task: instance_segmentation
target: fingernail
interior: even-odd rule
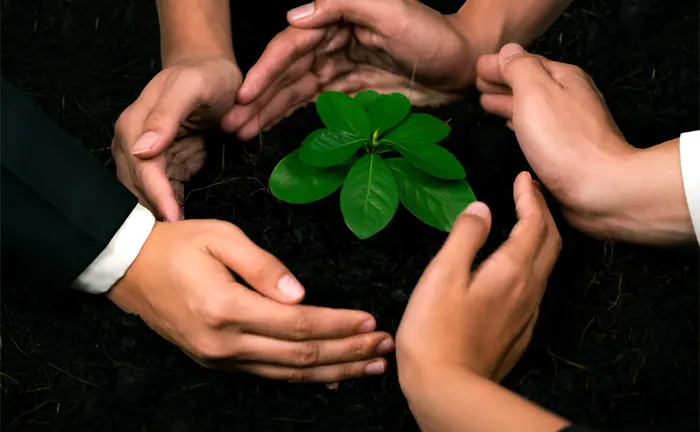
[[[376,351],[378,355],[384,355],[389,353],[393,351],[395,346],[393,340],[390,338],[384,340],[377,346]]]
[[[285,275],[280,278],[277,284],[277,289],[286,297],[290,299],[295,300],[301,297],[304,293],[304,289],[297,279],[290,275]]]
[[[376,327],[376,323],[374,319],[369,319],[365,321],[364,321],[359,328],[359,331],[363,333],[372,332]]]
[[[338,389],[339,385],[339,383],[337,382],[334,383],[326,384],[326,387],[330,390],[335,391]]]
[[[473,202],[464,210],[463,214],[467,214],[477,216],[485,220],[488,220],[490,213],[488,206],[482,202]]]
[[[532,176],[530,172],[525,171],[525,173],[528,178],[528,179],[532,181],[532,179],[533,181]]]
[[[512,43],[510,43],[506,45],[500,50],[501,54],[504,58],[508,58],[525,52],[523,48],[523,47],[518,44]]]
[[[158,139],[158,135],[154,132],[145,132],[136,142],[132,148],[131,155],[137,155],[148,151],[152,149]]]
[[[300,20],[306,18],[310,16],[314,13],[315,7],[314,1],[309,3],[293,9],[288,12],[288,19],[293,21]]]
[[[368,375],[378,375],[382,374],[385,370],[385,367],[384,362],[380,361],[376,361],[367,365],[365,369],[365,373]]]

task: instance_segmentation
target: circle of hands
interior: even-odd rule
[[[504,118],[516,134],[522,150],[539,177],[567,211],[594,212],[604,200],[590,198],[588,183],[577,180],[597,177],[586,169],[611,171],[632,152],[614,122],[590,78],[578,68],[529,54],[511,43],[497,53],[481,56],[496,49],[482,46],[457,21],[457,15],[443,15],[414,0],[317,0],[312,14],[306,5],[287,14],[291,25],[272,40],[244,79],[232,53],[210,53],[171,59],[118,119],[112,147],[119,178],[157,217],[167,222],[182,221],[183,185],[203,166],[206,154],[201,131],[217,126],[248,141],[327,90],[352,94],[365,90],[403,93],[416,105],[439,105],[458,100],[473,84],[480,90],[483,109]],[[394,341],[390,334],[376,330],[376,321],[368,312],[301,305],[306,289],[278,259],[255,244],[236,226],[222,221],[190,221],[157,224],[132,267],[107,295],[123,310],[138,314],[148,325],[201,364],[210,367],[248,372],[270,378],[333,383],[349,378],[383,373],[387,365],[383,356],[396,349],[401,386],[409,398],[425,393],[425,382],[406,377],[427,377],[423,371],[456,370],[465,365],[479,376],[498,382],[507,374],[529,344],[548,277],[560,252],[561,239],[541,192],[525,172],[515,180],[513,194],[518,221],[507,241],[475,270],[471,269],[477,251],[482,247],[490,231],[491,215],[484,203],[474,203],[458,218],[443,248],[427,268],[412,295]],[[430,398],[410,403],[430,413]],[[595,159],[601,163],[578,164],[574,161]],[[449,377],[431,377],[443,382],[455,382]],[[250,289],[242,285],[232,273],[246,281]],[[455,337],[467,342],[454,345]]]

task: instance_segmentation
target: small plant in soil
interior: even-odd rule
[[[272,172],[269,182],[272,193],[280,200],[295,204],[309,203],[325,198],[340,187],[340,208],[347,227],[360,239],[369,238],[386,227],[392,219],[400,202],[414,215],[426,224],[443,231],[449,231],[460,212],[476,199],[465,177],[465,170],[456,157],[438,143],[449,135],[451,128],[447,123],[431,115],[411,112],[410,100],[400,93],[382,94],[372,91],[363,91],[352,97],[340,92],[326,92],[319,95],[316,102],[316,109],[325,127],[311,132],[304,140],[299,148],[281,160]]]

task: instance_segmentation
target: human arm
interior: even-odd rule
[[[38,110],[16,89],[3,79],[0,95],[2,102],[0,130],[2,137],[2,180],[0,184],[2,205],[2,235],[4,268],[11,271],[27,282],[52,282],[59,286],[65,286],[75,281],[75,286],[90,292],[105,292],[124,273],[135,257],[153,225],[153,218],[149,212],[137,205],[137,199],[115,179],[113,175],[68,134],[59,128]],[[125,221],[129,221],[119,236],[133,239],[119,253],[110,255],[112,238],[123,228]],[[94,280],[94,273],[100,273],[104,277]]]
[[[162,63],[164,68],[186,57],[213,56],[222,56],[230,59],[235,62],[231,33],[230,0],[156,0],[160,30]]]
[[[461,29],[476,48],[477,55],[496,52],[504,45],[511,42],[528,45],[545,32],[570,4],[572,0],[467,0],[456,14]]]
[[[528,345],[536,324],[540,303],[550,273],[559,254],[562,241],[541,194],[527,173],[521,173],[514,183],[514,198],[518,221],[506,242],[472,272],[474,257],[487,239],[491,223],[491,214],[484,203],[472,203],[455,223],[444,245],[423,273],[410,299],[396,336],[398,373],[402,390],[419,425],[424,432],[558,431],[568,426],[570,422],[513,393],[497,384],[515,365]]]
[[[526,53],[518,45],[508,45],[498,54],[482,56],[477,65],[477,85],[483,93],[481,101],[486,110],[506,118],[531,166],[540,179],[562,204],[565,215],[572,225],[593,236],[644,244],[665,245],[697,242],[690,212],[697,214],[700,160],[697,135],[688,135],[645,149],[639,149],[629,144],[609,114],[603,98],[590,77],[579,68]]]
[[[393,349],[393,342],[387,333],[375,331],[376,323],[371,315],[363,311],[339,310],[301,305],[305,289],[279,260],[250,241],[240,229],[225,222],[195,220],[168,224],[154,221],[153,217],[117,179],[73,138],[56,126],[17,91],[3,80],[0,95],[2,104],[0,130],[2,147],[0,193],[2,212],[2,233],[3,284],[10,272],[21,283],[64,286],[74,281],[75,287],[95,294],[102,293],[124,311],[136,314],[158,333],[205,366],[253,373],[271,378],[331,382],[385,371],[386,362],[380,357]],[[238,283],[232,273],[247,281],[252,290]]]

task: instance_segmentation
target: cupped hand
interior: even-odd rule
[[[249,140],[262,129],[268,128],[300,107],[314,100],[318,94],[327,91],[339,91],[351,94],[370,89],[383,93],[400,92],[408,96],[414,105],[439,105],[459,99],[474,80],[474,66],[481,49],[472,43],[457,15],[444,15],[415,0],[316,0],[317,1],[288,12],[288,20],[291,26],[277,35],[269,44],[259,60],[247,74],[238,94],[237,105],[223,120],[222,128],[229,132],[236,132],[241,140]]]
[[[197,362],[207,367],[247,372],[274,379],[333,383],[347,378],[380,374],[385,370],[386,362],[381,356],[393,350],[393,339],[386,333],[374,331],[376,323],[371,315],[362,311],[333,309],[300,305],[305,290],[288,269],[273,256],[253,243],[234,225],[218,221],[191,220],[167,224],[158,222],[137,258],[125,275],[106,295],[125,312],[139,315],[151,328],[176,345]],[[236,280],[232,272],[245,281],[252,289],[247,288]]]
[[[119,179],[134,193],[138,196],[141,202],[163,220],[172,222],[183,218],[184,183],[203,166],[206,154],[201,131],[218,125],[222,117],[233,107],[236,95],[242,80],[242,75],[234,59],[224,56],[184,57],[165,68],[150,81],[137,100],[122,113],[116,124],[112,150],[115,160]]]
[[[514,132],[527,159],[538,177],[563,205],[568,214],[601,214],[621,203],[618,192],[623,189],[622,183],[613,180],[617,173],[624,173],[638,150],[628,144],[609,113],[604,100],[589,75],[576,66],[555,62],[526,52],[517,44],[508,44],[499,53],[481,57],[477,64],[477,86],[482,93],[481,102],[485,110],[505,118]]]
[[[472,267],[475,255],[487,239],[492,216],[484,203],[473,203],[458,218],[445,244],[424,272],[412,295],[396,335],[398,372],[402,387],[408,399],[418,405],[429,403],[420,398],[421,392],[433,394],[441,392],[440,386],[452,374],[473,374],[499,382],[512,368],[521,356],[529,342],[537,319],[539,307],[550,273],[558,257],[561,247],[560,236],[542,195],[528,173],[521,173],[514,183],[514,198],[518,221],[506,242],[472,272]],[[436,387],[428,393],[426,386]],[[419,405],[411,408],[421,410]]]

